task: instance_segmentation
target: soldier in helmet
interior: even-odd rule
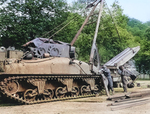
[[[114,94],[113,83],[112,77],[111,76],[110,71],[104,64],[102,68],[103,70],[103,74],[107,77],[108,81],[108,90],[110,91],[111,89],[112,93],[113,94]]]

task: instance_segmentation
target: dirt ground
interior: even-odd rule
[[[85,98],[70,100],[53,102],[37,104],[30,105],[26,105],[8,106],[0,106],[0,114],[149,114],[150,112],[150,102],[147,103],[139,106],[135,106],[130,108],[117,110],[115,111],[111,111],[111,107],[109,107],[106,105],[113,102],[111,101],[107,101],[107,96],[103,95],[104,96],[95,97]],[[136,82],[141,84],[141,87],[137,87],[130,89],[128,89],[129,93],[131,91],[133,91],[150,90],[150,88],[147,88],[147,85],[150,85],[150,81],[138,81]],[[119,94],[123,92],[123,89],[121,88],[117,88],[115,89],[116,93],[114,94]]]

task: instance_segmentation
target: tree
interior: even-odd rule
[[[103,11],[102,19],[99,32],[98,34],[97,43],[100,50],[99,51],[101,55],[101,59],[102,63],[105,63],[112,58],[118,54],[126,48],[129,47],[133,47],[139,45],[139,43],[137,42],[135,37],[130,33],[126,30],[128,19],[128,17],[127,16],[123,14],[123,9],[119,5],[118,1],[115,1],[111,7],[110,9],[111,11],[111,16],[107,7],[104,8],[104,13]],[[113,20],[111,19],[113,18]],[[112,15],[112,18],[111,17]]]
[[[146,74],[150,74],[150,41],[144,40],[142,40],[141,43],[141,48],[138,54],[137,55],[136,59],[135,57],[137,67],[139,72],[142,73]]]
[[[145,22],[147,23],[143,23],[146,25],[150,27],[150,21]]]
[[[149,64],[150,60],[149,57],[150,59],[150,29],[148,25],[148,21],[147,23],[142,23],[142,22],[138,20],[133,18],[129,18],[127,29],[130,33],[132,33],[135,38],[137,39],[134,39],[138,42],[139,42],[141,50],[140,48],[140,50],[136,56],[134,58],[136,62],[136,66],[137,66],[139,72],[141,73],[145,73],[150,74],[150,69],[149,71],[150,66]]]
[[[95,1],[96,0],[77,0],[78,3],[82,4],[86,4],[87,5]]]
[[[58,1],[50,0],[21,0],[23,1],[17,0],[4,0],[0,2],[1,5],[0,10],[0,26],[1,34],[0,39],[2,43],[5,47],[12,46],[14,46],[18,48],[27,41],[28,41],[35,38],[35,37],[39,37],[44,33],[52,29],[59,24],[60,24],[64,21],[65,21],[68,15],[67,8],[67,3],[63,0],[56,0]]]
[[[68,13],[68,16],[65,22],[65,24],[63,24],[63,26],[68,25],[66,27],[53,37],[54,40],[58,40],[63,41],[68,43],[72,43],[71,42],[79,29],[84,21],[84,17],[83,17],[77,13]],[[60,29],[61,28],[57,29],[60,30]]]
[[[146,38],[144,36],[145,30],[149,27],[147,25],[142,23],[142,22],[138,20],[133,18],[129,18],[127,30],[131,32],[134,36],[138,36],[142,39]]]
[[[150,40],[150,28],[148,28],[145,32],[145,37],[149,42]]]
[[[139,45],[139,40],[138,42],[137,37],[134,37],[131,33],[126,30],[128,19],[128,17],[127,16],[123,14],[123,11],[119,5],[117,1],[112,5],[112,7],[111,9],[113,17],[115,21],[115,26],[114,24],[109,13],[108,9],[105,5],[101,21],[97,39],[97,44],[101,58],[101,62],[104,63],[105,63],[113,57],[128,47],[133,47]],[[85,27],[81,33],[76,43],[74,44],[79,48],[80,52],[79,55],[79,59],[83,60],[88,62],[89,58],[89,56],[95,31],[96,23],[91,24],[86,26]],[[95,14],[98,12],[97,10],[93,13]],[[97,15],[93,15],[95,16],[96,19],[97,17]],[[118,30],[118,34],[116,30],[116,28]]]

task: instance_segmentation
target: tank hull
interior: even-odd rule
[[[5,72],[1,73],[2,74],[86,74],[91,74],[89,66],[87,63],[78,61],[79,60],[74,60],[72,64],[70,64],[71,60],[72,59],[67,58],[52,57],[48,58],[35,60],[23,60],[17,63],[10,63],[6,65],[5,66]],[[82,67],[82,71],[81,69]]]
[[[47,101],[51,101],[63,99],[85,97],[91,95],[97,94],[99,92],[103,89],[103,85],[102,80],[100,75],[96,74],[92,74],[90,70],[90,66],[87,63],[76,60],[74,60],[67,58],[53,57],[48,58],[33,60],[24,60],[18,61],[14,60],[13,62],[8,60],[3,66],[4,71],[0,73],[0,91],[3,95],[22,103],[27,104],[39,103]]]

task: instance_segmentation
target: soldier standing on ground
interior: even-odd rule
[[[110,72],[110,71],[105,65],[101,68],[103,68],[103,72],[106,77],[107,77],[108,81],[108,90],[110,91],[111,89],[112,93],[113,94],[114,94],[113,83],[112,78]]]
[[[123,86],[124,91],[126,94],[127,90],[127,85],[128,81],[127,80],[127,76],[132,76],[136,77],[134,75],[125,69],[124,68],[123,66],[119,66],[118,74],[121,76],[121,79]],[[134,79],[135,79],[135,78],[134,77]]]

